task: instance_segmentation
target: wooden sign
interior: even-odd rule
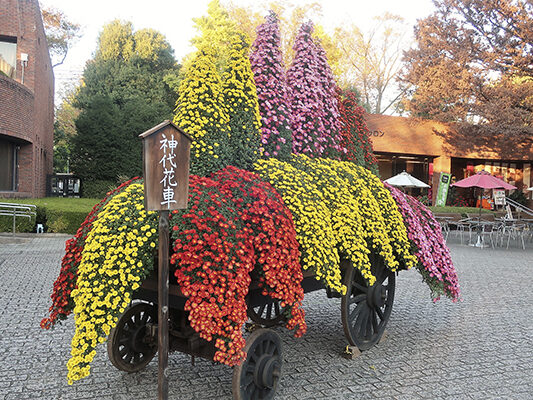
[[[158,288],[158,400],[168,400],[168,361],[169,339],[169,300],[168,296],[169,284],[169,214],[170,210],[187,208],[189,183],[189,167],[191,138],[177,126],[168,120],[139,135],[143,141],[143,158],[145,209],[159,211]]]
[[[154,211],[181,209],[187,208],[189,181],[190,146],[192,139],[182,130],[171,122],[167,120],[139,135],[143,141],[143,162],[145,194],[145,209]]]

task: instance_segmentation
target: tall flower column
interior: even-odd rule
[[[179,126],[193,138],[191,149],[191,174],[206,176],[221,169],[228,164],[231,158],[231,151],[229,147],[229,118],[223,105],[224,99],[221,82],[216,68],[213,49],[206,45],[198,51],[180,86],[178,99],[176,105],[174,123]]]
[[[280,35],[277,15],[271,11],[264,23],[257,28],[257,37],[253,45],[250,60],[256,85],[262,124],[261,143],[263,147],[265,156],[286,159],[290,156],[292,149],[292,135],[289,118],[290,113],[287,101],[287,92],[285,74],[280,46]]]
[[[260,130],[261,126],[257,94],[250,63],[247,54],[249,47],[249,41],[243,33],[235,33],[232,38],[227,71],[223,75],[223,92],[224,102],[229,118],[230,133],[229,142],[229,149],[231,153],[231,165],[248,170],[252,168],[254,163],[260,155]]]

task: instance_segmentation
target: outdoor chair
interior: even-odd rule
[[[516,240],[518,245],[521,242],[523,250],[525,250],[525,238],[529,233],[527,224],[513,222],[512,224],[506,225],[502,233],[501,241],[501,245],[503,246],[503,242],[507,237],[507,243],[506,248],[508,248],[511,240]]]
[[[463,236],[468,230],[469,234],[469,242],[471,233],[470,228],[470,219],[463,217],[460,213],[455,213],[448,215],[453,218],[446,222],[450,229],[455,228],[454,230],[457,236],[460,236],[461,244],[463,244]]]

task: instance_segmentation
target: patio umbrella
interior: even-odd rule
[[[476,187],[486,189],[496,189],[501,188],[507,190],[516,189],[516,187],[500,179],[493,176],[486,171],[481,171],[476,174],[452,184],[452,186],[463,187],[461,188]]]
[[[502,188],[506,190],[516,189],[516,187],[500,179],[493,176],[486,171],[480,171],[474,175],[456,182],[452,186],[464,188],[475,187],[486,189],[498,189]],[[480,220],[482,204],[482,196],[480,196],[480,203],[478,220],[478,224]],[[478,227],[478,244],[480,243],[479,228],[479,224]]]
[[[404,187],[429,188],[430,186],[416,178],[404,171],[403,172],[385,180],[385,182],[393,186]]]

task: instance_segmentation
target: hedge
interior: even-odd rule
[[[20,217],[16,217],[16,232],[36,232],[36,224],[42,224],[45,232],[63,233],[74,234],[98,200],[94,199],[62,198],[41,198],[37,199],[0,199],[0,202],[4,202],[33,204],[37,206],[37,216],[31,219]],[[12,216],[0,216],[0,232],[12,232]]]

